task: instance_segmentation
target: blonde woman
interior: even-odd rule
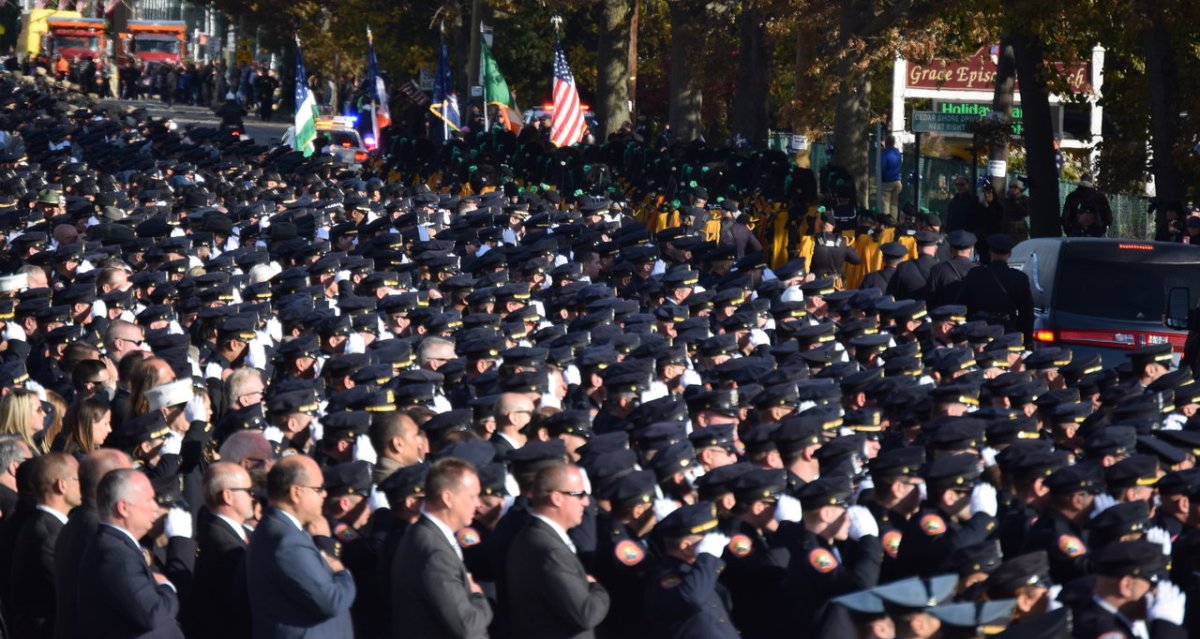
[[[35,443],[38,439],[37,435],[45,428],[45,412],[38,396],[35,392],[23,389],[12,389],[9,393],[0,398],[0,433],[14,434],[20,436],[36,455],[44,450]]]

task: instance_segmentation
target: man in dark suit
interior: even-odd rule
[[[513,636],[525,639],[552,638],[590,638],[595,636],[594,630],[607,615],[610,601],[608,593],[585,569],[576,555],[567,531],[582,521],[588,501],[583,475],[578,467],[568,464],[556,464],[540,470],[534,481],[530,519],[508,549],[506,574],[509,609]]]
[[[497,400],[494,412],[496,429],[490,440],[495,448],[497,459],[506,459],[508,453],[525,445],[527,437],[523,431],[530,423],[534,408],[533,402],[526,396],[518,393],[504,393]]]
[[[322,518],[325,491],[323,472],[313,459],[295,454],[277,463],[268,474],[267,483],[269,506],[251,538],[247,553],[246,565],[253,632],[255,639],[341,639],[353,636],[350,609],[356,594],[354,579],[339,560],[319,550],[304,527]]]
[[[144,551],[137,541],[153,528],[160,512],[151,483],[143,473],[132,468],[110,471],[101,481],[97,493],[97,507],[100,514],[100,526],[84,553],[81,563],[78,585],[78,627],[82,635],[100,638],[137,637],[147,639],[182,639],[183,635],[175,619],[179,606],[175,588],[165,576],[150,569]]]
[[[245,557],[249,536],[243,524],[254,516],[254,502],[250,493],[252,485],[248,472],[238,464],[219,462],[208,467],[205,473],[203,488],[205,504],[198,517],[196,536],[198,547],[191,597],[185,608],[185,627],[191,637],[247,638],[251,636],[250,613],[247,603]]]
[[[68,520],[58,536],[54,552],[55,618],[53,626],[54,639],[76,639],[78,622],[77,611],[78,580],[83,555],[89,541],[94,537],[99,524],[99,515],[96,502],[97,488],[102,478],[112,470],[131,467],[131,461],[126,454],[114,449],[100,448],[84,457],[79,466],[79,480],[83,504],[70,512]]]
[[[73,456],[63,453],[51,453],[31,460],[30,481],[36,498],[36,510],[17,533],[12,561],[11,588],[13,595],[11,624],[13,637],[35,639],[52,637],[55,612],[54,552],[57,539],[68,519],[68,512],[82,502],[79,483],[79,465]]]
[[[392,563],[392,626],[395,636],[412,636],[432,639],[449,638],[485,638],[492,615],[491,608],[480,587],[465,568],[456,532],[469,526],[480,503],[481,486],[477,472],[468,462],[448,457],[432,465],[426,480],[427,493],[421,517],[404,535]]]

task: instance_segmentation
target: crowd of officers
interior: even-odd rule
[[[605,194],[491,188],[455,196],[414,180],[370,179],[333,161],[175,127],[142,112],[108,113],[81,106],[46,84],[0,75],[0,227],[5,237],[0,292],[0,599],[5,637],[500,637],[977,637],[1180,637],[1200,634],[1198,562],[1200,386],[1186,369],[1173,369],[1170,345],[1144,347],[1113,363],[1054,347],[1031,350],[1028,279],[1005,263],[1014,242],[1002,234],[987,238],[987,265],[978,265],[970,232],[939,233],[933,219],[910,231],[919,257],[885,243],[883,266],[855,290],[839,290],[836,263],[855,258],[830,236],[821,253],[768,265],[763,253],[677,226],[652,234]],[[820,216],[819,233],[833,233],[836,219]]]

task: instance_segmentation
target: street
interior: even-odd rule
[[[107,99],[100,102],[105,107],[144,107],[153,118],[169,117],[182,127],[188,125],[197,125],[215,127],[219,124],[219,120],[208,107],[177,104],[169,108],[160,100],[125,100]],[[247,134],[259,143],[273,145],[281,139],[290,125],[290,121],[279,119],[280,115],[277,111],[275,122],[261,122],[254,113],[249,115],[244,119]]]

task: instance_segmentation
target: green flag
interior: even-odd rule
[[[481,40],[481,55],[482,59],[481,68],[483,95],[486,104],[499,106],[498,112],[505,128],[519,130],[521,126],[521,120],[520,111],[506,81],[500,71],[499,67],[486,42]]]

